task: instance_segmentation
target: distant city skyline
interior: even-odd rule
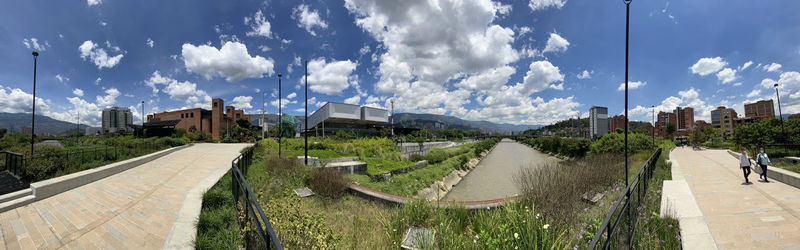
[[[549,124],[574,117],[587,117],[590,106],[608,107],[608,116],[623,114],[624,27],[625,7],[623,2],[547,0],[511,1],[468,0],[462,1],[282,1],[229,2],[209,1],[55,1],[34,0],[8,3],[0,10],[0,43],[0,112],[29,112],[31,107],[33,50],[40,51],[37,84],[37,113],[73,123],[80,114],[82,124],[100,126],[102,110],[113,105],[131,109],[135,125],[141,122],[142,100],[147,114],[194,107],[210,109],[211,97],[219,97],[248,113],[260,114],[262,92],[266,93],[267,113],[277,113],[277,73],[283,74],[283,112],[301,116],[304,102],[302,86],[303,62],[309,60],[309,113],[328,101],[387,108],[394,98],[396,112],[444,114],[466,119],[518,124]],[[779,82],[783,114],[800,113],[800,17],[800,2],[786,0],[757,2],[712,0],[708,1],[635,1],[631,4],[630,91],[630,120],[651,121],[652,104],[658,111],[671,112],[677,107],[694,107],[694,120],[711,121],[710,112],[720,106],[730,107],[744,115],[744,103],[775,99],[774,84]]]

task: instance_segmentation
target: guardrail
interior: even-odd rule
[[[592,240],[588,249],[612,249],[631,248],[638,218],[638,209],[645,200],[648,183],[653,174],[658,159],[663,149],[658,148],[650,157],[639,170],[636,175],[629,183],[626,188],[626,193],[620,196],[614,204]]]
[[[240,231],[244,233],[243,241],[245,249],[283,249],[268,219],[255,196],[244,175],[247,171],[252,162],[254,146],[251,146],[233,160],[231,164],[232,180],[232,192],[238,216],[237,221],[240,227]],[[238,211],[243,208],[246,211]]]
[[[0,164],[0,171],[7,170],[11,173],[17,176],[20,176],[22,170],[23,160],[23,154],[7,151],[0,151],[0,160],[2,160],[2,164]]]

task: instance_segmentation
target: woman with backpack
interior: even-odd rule
[[[767,178],[767,166],[770,162],[768,156],[765,152],[763,147],[761,147],[759,152],[757,156],[756,163],[761,167],[762,173],[760,174],[760,178],[762,178],[764,182],[769,182]]]

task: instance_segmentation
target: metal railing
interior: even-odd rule
[[[644,203],[649,180],[652,176],[662,149],[658,148],[650,157],[639,170],[634,178],[631,180],[626,188],[626,193],[620,196],[610,209],[609,213],[599,228],[594,238],[591,242],[588,249],[619,249],[632,247],[634,235],[640,207]]]
[[[7,151],[0,151],[0,171],[8,170],[8,171],[16,176],[20,176],[22,171],[23,161],[23,154]]]
[[[800,144],[768,144],[766,145],[754,146],[747,148],[752,152],[751,156],[755,156],[758,151],[758,147],[764,147],[767,154],[772,158],[777,158],[791,156],[797,157],[800,156]]]
[[[84,170],[93,167],[91,164],[101,164],[139,156],[147,154],[170,147],[170,145],[158,143],[147,142],[145,143],[137,143],[123,144],[112,146],[100,146],[88,148],[83,148],[71,150],[39,151],[33,155],[23,155],[19,167],[17,175],[27,182],[33,182],[48,179],[54,177],[59,173],[66,174]]]
[[[268,219],[255,196],[246,179],[245,175],[252,161],[254,146],[248,148],[241,154],[234,159],[231,164],[232,180],[232,192],[238,216],[236,217],[240,227],[240,231],[244,233],[243,241],[245,249],[283,249]]]

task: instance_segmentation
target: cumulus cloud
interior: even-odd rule
[[[32,95],[17,88],[4,87],[0,84],[0,112],[15,113],[30,113],[33,97]],[[43,99],[37,96],[36,101],[36,106],[37,112],[43,110],[49,110],[49,104]]]
[[[657,113],[661,111],[666,112],[673,112],[676,107],[692,107],[694,110],[694,114],[695,120],[701,120],[710,121],[710,114],[711,110],[715,109],[715,106],[708,104],[700,98],[699,90],[692,88],[684,90],[678,92],[678,96],[669,96],[662,101],[660,105],[655,106],[655,112]],[[632,117],[639,116],[646,119],[644,120],[650,120],[651,107],[646,107],[638,106],[628,112]]]
[[[87,40],[81,44],[78,48],[82,59],[86,60],[87,58],[95,64],[100,70],[103,68],[112,68],[118,64],[123,57],[123,54],[119,54],[114,56],[109,55],[105,48],[100,48],[98,44],[91,41],[92,40]],[[119,47],[110,46],[110,43],[106,42],[106,47],[117,52],[121,52],[120,51]]]
[[[569,46],[569,42],[565,39],[559,35],[555,33],[550,33],[545,49],[542,51],[543,53],[552,52],[565,52]]]
[[[358,105],[360,102],[361,97],[359,95],[355,95],[355,96],[348,98],[345,99],[343,103],[352,104]]]
[[[289,96],[288,94],[286,98],[288,99],[292,99],[298,96],[297,95],[295,92],[293,92],[289,94]]]
[[[62,76],[59,74],[58,73],[55,77],[58,81],[64,83],[62,82],[67,82],[71,79],[70,78],[63,76]]]
[[[511,75],[515,73],[516,69],[510,66],[501,66],[503,67],[493,68],[481,73],[470,76],[455,84],[455,86],[472,90],[484,91],[489,91],[497,89],[507,83]]]
[[[528,5],[531,9],[533,11],[543,10],[552,7],[556,7],[554,8],[560,9],[566,4],[567,0],[530,0]]]
[[[295,104],[299,102],[297,100],[293,100],[282,98],[280,100],[281,103],[280,104],[281,108],[285,108],[286,106],[290,104]],[[270,105],[274,107],[278,107],[279,103],[279,100],[275,99],[277,100],[272,100],[270,103]]]
[[[761,94],[761,90],[759,89],[755,89],[750,92],[750,93],[746,95],[747,98],[751,98],[759,96]]]
[[[777,81],[767,78],[761,81],[762,87],[772,89],[777,82],[778,88],[780,94],[781,104],[783,107],[784,114],[800,113],[800,72],[793,71],[789,71],[781,74],[779,79]]]
[[[752,61],[748,61],[743,64],[743,65],[738,68],[739,71],[745,70],[746,69],[754,63]]]
[[[169,95],[171,99],[185,102],[188,106],[186,107],[195,107],[210,108],[211,98],[204,90],[198,89],[196,84],[188,81],[179,82],[179,81],[170,77],[161,75],[159,71],[154,71],[152,75],[147,79],[145,79],[145,84],[150,87],[151,87],[153,95],[156,96],[159,92],[159,86],[165,86],[160,90]]]
[[[246,35],[251,37],[260,36],[268,38],[272,37],[271,29],[271,25],[269,21],[267,21],[261,10],[258,10],[253,17],[244,17],[244,24],[251,26],[251,31],[246,32]]]
[[[155,47],[154,46],[154,41],[150,38],[149,37],[146,41],[145,45],[151,48]]]
[[[647,83],[646,82],[638,81],[629,81],[628,84],[628,88],[629,90],[636,89],[640,87],[644,87]],[[617,89],[619,91],[624,91],[625,89],[625,83],[623,82],[622,84],[621,82]]]
[[[593,71],[590,73],[589,71],[585,70],[581,73],[576,75],[577,78],[580,79],[590,79],[591,77],[591,73],[593,73]]]
[[[737,78],[736,74],[737,70],[729,68],[725,68],[717,73],[717,77],[723,84],[731,82],[737,79]]]
[[[28,49],[32,49],[41,52],[41,51],[45,51],[49,48],[51,47],[49,43],[50,42],[44,41],[45,42],[40,44],[38,39],[36,38],[25,38],[24,40],[23,38],[23,43],[26,47]]]
[[[187,43],[182,45],[182,55],[187,71],[199,74],[203,76],[208,80],[215,76],[219,76],[224,78],[229,82],[237,82],[245,78],[261,78],[265,74],[270,76],[274,74],[273,67],[274,63],[272,59],[259,56],[251,57],[249,54],[245,45],[241,43],[228,41],[220,49],[207,45],[201,45],[197,46]]]
[[[292,12],[292,18],[298,22],[298,27],[305,29],[309,33],[313,36],[316,36],[314,29],[316,27],[323,30],[327,28],[328,24],[321,18],[317,10],[311,10],[307,4],[301,4],[294,8]]]
[[[75,88],[72,93],[77,96],[80,97],[82,97],[84,94],[83,90],[79,89],[80,88]]]
[[[232,105],[238,109],[252,109],[251,100],[252,102],[253,97],[251,96],[235,96]]]
[[[553,65],[548,61],[536,61],[531,63],[524,79],[523,83],[515,86],[514,89],[527,96],[545,89],[552,86],[556,83],[564,80],[564,75],[560,73],[559,68]]]
[[[765,65],[764,65],[762,69],[768,72],[772,72],[779,71],[782,66],[781,64],[775,63],[773,61],[773,63]]]
[[[357,77],[353,73],[357,67],[356,63],[349,60],[341,61],[333,61],[327,62],[325,58],[318,58],[313,60],[309,61],[308,66],[309,75],[308,76],[309,89],[314,92],[331,95],[336,95],[341,94],[343,90],[347,89],[348,87],[357,85]],[[303,79],[300,79],[300,84],[303,84]]]
[[[121,95],[120,91],[119,91],[115,88],[105,89],[106,96],[96,96],[96,102],[98,106],[103,107],[109,107],[115,104],[116,102],[116,98]]]
[[[720,57],[715,57],[713,58],[702,58],[698,60],[695,64],[690,67],[693,73],[703,76],[717,72],[728,64]]]
[[[102,3],[102,0],[87,0],[88,7],[89,6],[98,5]]]

